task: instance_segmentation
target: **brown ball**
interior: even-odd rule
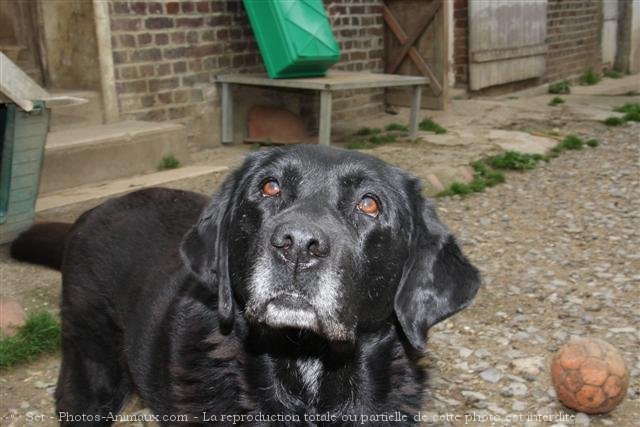
[[[551,375],[553,384],[559,399],[565,406],[589,414],[607,413],[614,409],[625,397],[629,381],[629,374],[624,360],[618,350],[608,343],[599,339],[589,338],[579,338],[570,341],[558,350],[551,361]]]

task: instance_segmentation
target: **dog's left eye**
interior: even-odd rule
[[[265,197],[275,197],[279,195],[281,191],[279,183],[276,179],[270,178],[265,181],[262,185],[262,195]]]
[[[364,195],[358,204],[357,207],[361,212],[372,217],[377,217],[379,213],[379,205],[376,199],[368,195]]]

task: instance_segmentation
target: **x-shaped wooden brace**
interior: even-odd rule
[[[383,14],[384,20],[401,44],[400,50],[393,59],[387,63],[386,72],[390,74],[395,73],[404,59],[408,55],[415,64],[423,75],[429,78],[431,88],[436,96],[440,95],[442,91],[442,87],[440,83],[429,66],[422,57],[414,45],[419,38],[431,23],[442,4],[442,0],[433,0],[426,9],[425,13],[416,30],[409,38],[389,9],[386,4],[383,7]]]

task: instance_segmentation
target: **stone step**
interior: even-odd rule
[[[55,108],[51,110],[50,123],[50,131],[55,132],[99,125],[103,123],[102,97],[100,92],[97,91],[83,90],[47,89],[50,94],[58,96],[68,96],[86,99],[87,103],[79,105],[75,105]]]
[[[92,126],[48,133],[45,148],[45,154],[41,176],[39,194],[45,194],[86,184],[126,177],[157,171],[162,157],[173,155],[183,165],[190,163],[190,159],[184,126],[176,123],[158,122],[124,121],[116,123]]]
[[[77,204],[121,195],[130,192],[150,187],[165,186],[171,183],[216,174],[223,174],[228,172],[229,168],[224,166],[205,164],[200,164],[121,179],[89,184],[38,196],[35,212],[41,212]]]

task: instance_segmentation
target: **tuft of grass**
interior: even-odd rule
[[[345,147],[346,149],[355,150],[367,149],[371,148],[368,142],[364,140],[353,140],[346,143]]]
[[[391,123],[385,127],[386,132],[387,131],[395,131],[408,132],[408,126],[400,123]]]
[[[475,179],[471,181],[468,185],[470,189],[474,192],[481,192],[485,190],[487,186],[487,182],[484,179],[480,178],[475,178]]]
[[[590,147],[594,148],[598,146],[599,146],[600,143],[599,140],[595,139],[589,139],[591,140],[587,140],[585,144],[589,146]]]
[[[380,129],[376,128],[375,128],[364,127],[359,129],[353,134],[356,136],[367,136],[380,133],[381,131]]]
[[[635,103],[631,102],[622,105],[614,108],[613,111],[617,112],[626,113],[640,112],[640,103],[636,102]]]
[[[623,116],[623,120],[627,121],[631,121],[640,122],[640,111],[634,111],[627,113]]]
[[[437,134],[443,134],[447,132],[445,128],[441,126],[430,118],[426,118],[420,122],[419,125],[419,129],[423,131],[429,131],[433,132]]]
[[[162,158],[158,167],[159,170],[175,169],[179,167],[180,166],[180,162],[179,161],[175,156],[171,154],[166,156]]]
[[[564,80],[559,82],[551,84],[548,87],[548,92],[552,94],[569,94],[570,92],[570,83],[568,80]]]
[[[640,95],[640,92],[634,90],[630,90],[623,95],[626,96],[635,96]]]
[[[487,158],[487,163],[495,169],[510,170],[526,170],[535,168],[537,161],[533,155],[514,151],[507,151],[503,153],[495,156]]]
[[[395,142],[397,139],[395,135],[389,134],[375,134],[377,135],[373,135],[367,140],[371,143],[375,145],[381,145]]]
[[[20,328],[15,336],[0,338],[0,368],[6,368],[21,363],[31,361],[41,354],[54,351],[59,347],[60,341],[60,325],[57,319],[49,312],[39,312],[30,315],[27,319],[25,325]]]
[[[260,148],[260,144],[256,143],[252,143],[250,147],[250,151],[259,151],[261,147]]]
[[[556,96],[552,98],[548,104],[550,106],[557,106],[557,105],[565,103],[565,100],[562,98],[558,96]]]
[[[614,70],[608,70],[604,75],[609,78],[618,79],[624,76],[624,74],[618,71]]]
[[[567,150],[579,150],[583,148],[584,144],[582,140],[575,135],[567,135],[564,139],[558,146],[562,151]]]
[[[580,83],[583,85],[595,85],[600,82],[601,78],[601,76],[596,72],[592,69],[589,69],[582,75],[580,79]]]
[[[611,116],[613,117],[609,117],[602,122],[608,126],[619,126],[624,124],[625,120],[619,117],[615,117]]]

